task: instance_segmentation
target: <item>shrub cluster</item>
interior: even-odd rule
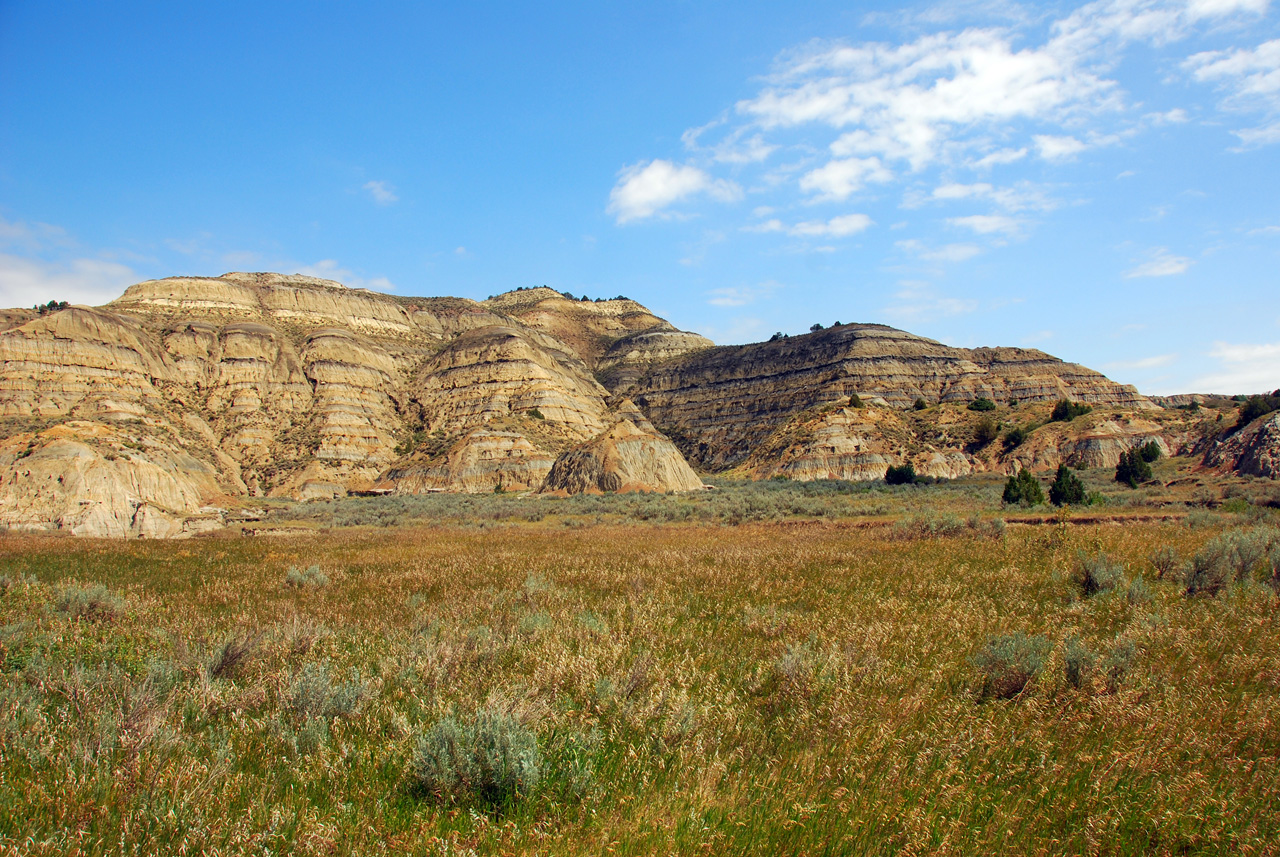
[[[982,412],[989,411],[994,411],[997,407],[994,401],[985,397],[979,397],[970,402],[967,407],[969,410]]]
[[[109,622],[119,619],[125,613],[125,601],[100,584],[96,584],[88,587],[69,586],[60,593],[56,606],[57,610],[73,619],[81,619],[89,621]]]
[[[1090,406],[1065,399],[1061,399],[1056,403],[1051,415],[1051,421],[1070,421],[1080,416],[1090,413],[1092,409]]]
[[[1017,426],[1008,430],[1003,439],[1003,444],[1006,451],[1016,448],[1025,442],[1031,431],[1025,427]]]
[[[1044,503],[1044,496],[1042,488],[1038,480],[1025,468],[1021,468],[1016,476],[1010,476],[1006,483],[1002,497],[1002,502],[1006,505],[1015,505],[1032,506]]]
[[[1268,395],[1252,396],[1243,402],[1238,410],[1237,420],[1232,430],[1237,430],[1246,426],[1254,420],[1280,409],[1280,388]]]
[[[887,484],[892,485],[912,484],[916,479],[916,473],[912,464],[908,462],[897,466],[891,465],[887,468],[884,479]]]
[[[1260,570],[1265,581],[1280,593],[1280,529],[1269,526],[1260,526],[1249,530],[1229,530],[1210,540],[1193,556],[1186,574],[1186,595],[1191,596],[1202,594],[1215,595],[1231,583],[1247,581]]]
[[[976,445],[980,447],[984,447],[988,445],[998,437],[1000,429],[999,425],[990,415],[984,415],[977,423],[974,430],[974,440]]]

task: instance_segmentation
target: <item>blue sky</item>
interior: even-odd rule
[[[540,283],[590,297],[632,296],[676,323],[726,344],[838,321],[884,322],[955,345],[1027,345],[1082,363],[1147,392],[1255,392],[1280,386],[1280,16],[1265,0],[1132,0],[1030,5],[998,0],[929,4],[647,2],[634,4],[400,3],[77,3],[0,0],[0,302],[13,307],[53,299],[100,304],[144,278],[241,270],[307,272],[397,294],[485,296]]]

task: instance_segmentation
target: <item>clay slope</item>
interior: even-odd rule
[[[694,465],[713,471],[735,466],[794,415],[806,409],[858,393],[863,399],[897,408],[909,408],[918,397],[928,403],[968,402],[979,396],[999,402],[1046,402],[1066,398],[1083,402],[1153,410],[1157,407],[1131,387],[1120,385],[1091,370],[1031,349],[999,348],[957,349],[886,326],[849,324],[807,335],[750,345],[705,349],[656,365],[626,391],[660,429],[672,437]]]

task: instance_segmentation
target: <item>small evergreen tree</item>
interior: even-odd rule
[[[1051,421],[1069,421],[1073,420],[1077,417],[1087,414],[1093,409],[1090,406],[1065,399],[1061,399],[1056,403],[1051,416]]]
[[[913,465],[909,462],[899,466],[890,465],[886,470],[885,479],[886,483],[890,485],[910,484],[915,481],[916,475]]]
[[[861,409],[865,407],[864,403],[856,393],[855,393],[850,396],[849,403],[849,407],[856,409]]]
[[[996,403],[991,399],[983,397],[979,397],[974,400],[967,406],[969,410],[976,411],[992,411],[996,409]]]
[[[1013,427],[1004,436],[1003,443],[1006,450],[1011,450],[1021,445],[1029,435],[1029,431],[1025,428],[1021,427]]]
[[[1060,464],[1054,481],[1051,485],[1049,491],[1049,499],[1052,504],[1060,507],[1066,505],[1080,505],[1086,502],[1086,493],[1083,483],[1065,464]]]
[[[1136,448],[1122,454],[1117,466],[1115,474],[1115,481],[1136,489],[1140,482],[1152,479],[1152,472],[1150,466],[1143,458],[1140,450]]]
[[[1149,463],[1154,462],[1160,458],[1162,454],[1159,444],[1155,441],[1151,440],[1137,449],[1143,461]]]
[[[975,442],[979,447],[984,447],[994,441],[999,434],[999,425],[991,416],[985,416],[976,423],[974,436]]]
[[[1002,499],[1006,505],[1019,504],[1025,506],[1032,506],[1044,503],[1044,496],[1042,488],[1038,480],[1026,468],[1021,468],[1016,476],[1010,476],[1006,483]]]
[[[913,409],[917,411],[921,411],[926,410],[928,406],[924,399],[920,397],[915,399],[913,405]]]

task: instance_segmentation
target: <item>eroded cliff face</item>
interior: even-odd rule
[[[1131,387],[1120,385],[1093,371],[1030,349],[958,349],[881,325],[844,325],[812,334],[745,346],[721,347],[694,352],[657,365],[626,391],[660,429],[670,435],[694,464],[713,471],[737,465],[791,417],[805,409],[858,394],[863,399],[905,409],[919,398],[930,404],[969,401],[981,396],[1000,402],[1048,402],[1060,399],[1153,410],[1157,407]]]
[[[205,502],[242,496],[332,497],[380,485],[398,491],[532,490],[540,487],[558,453],[605,431],[619,417],[592,368],[617,340],[647,332],[689,338],[632,301],[570,302],[548,289],[503,296],[485,303],[452,298],[400,299],[315,278],[264,273],[234,273],[212,278],[175,278],[139,283],[104,308],[74,307],[42,316],[21,309],[7,312],[0,327],[0,418],[8,418],[7,444],[19,443],[6,466],[0,457],[0,526],[61,528],[89,535],[182,535],[210,525]],[[619,358],[641,366],[680,350],[642,350]]]
[[[875,479],[892,463],[910,461],[924,474],[950,478],[981,470],[1055,466],[1059,460],[1104,467],[1130,446],[1154,437],[1172,452],[1187,445],[1146,398],[1085,368],[1025,349],[957,349],[881,325],[852,325],[757,345],[723,348],[674,327],[632,300],[580,301],[546,288],[518,290],[481,302],[455,298],[404,298],[345,287],[329,280],[266,273],[233,273],[214,278],[183,277],[139,283],[103,308],[73,307],[48,314],[9,309],[0,319],[0,527],[59,528],[86,535],[183,536],[218,525],[236,499],[278,495],[308,500],[370,489],[414,492],[697,490],[702,484],[680,449],[703,471],[737,470],[754,477]],[[1041,428],[1018,450],[998,453],[972,445],[973,417],[962,405],[978,396],[1034,408],[1062,397],[1106,406],[1118,412],[1060,429]],[[856,391],[872,408],[842,407]],[[931,405],[923,415],[909,408],[918,397]]]
[[[978,472],[1016,473],[1021,468],[1049,472],[1063,462],[1073,467],[1114,468],[1125,451],[1154,441],[1165,455],[1191,455],[1213,424],[1213,417],[1173,410],[1137,411],[1109,407],[1067,422],[1051,422],[1049,404],[1003,407],[990,414],[971,411],[961,404],[932,405],[921,411],[874,406],[855,408],[839,402],[817,406],[793,416],[751,453],[737,471],[753,478],[783,477],[799,481],[819,479],[874,480],[883,478],[888,466],[910,463],[919,475],[950,479]],[[1014,427],[1028,431],[1022,442],[1012,446],[1003,440]],[[998,429],[995,435],[984,437],[978,428],[987,419]]]

